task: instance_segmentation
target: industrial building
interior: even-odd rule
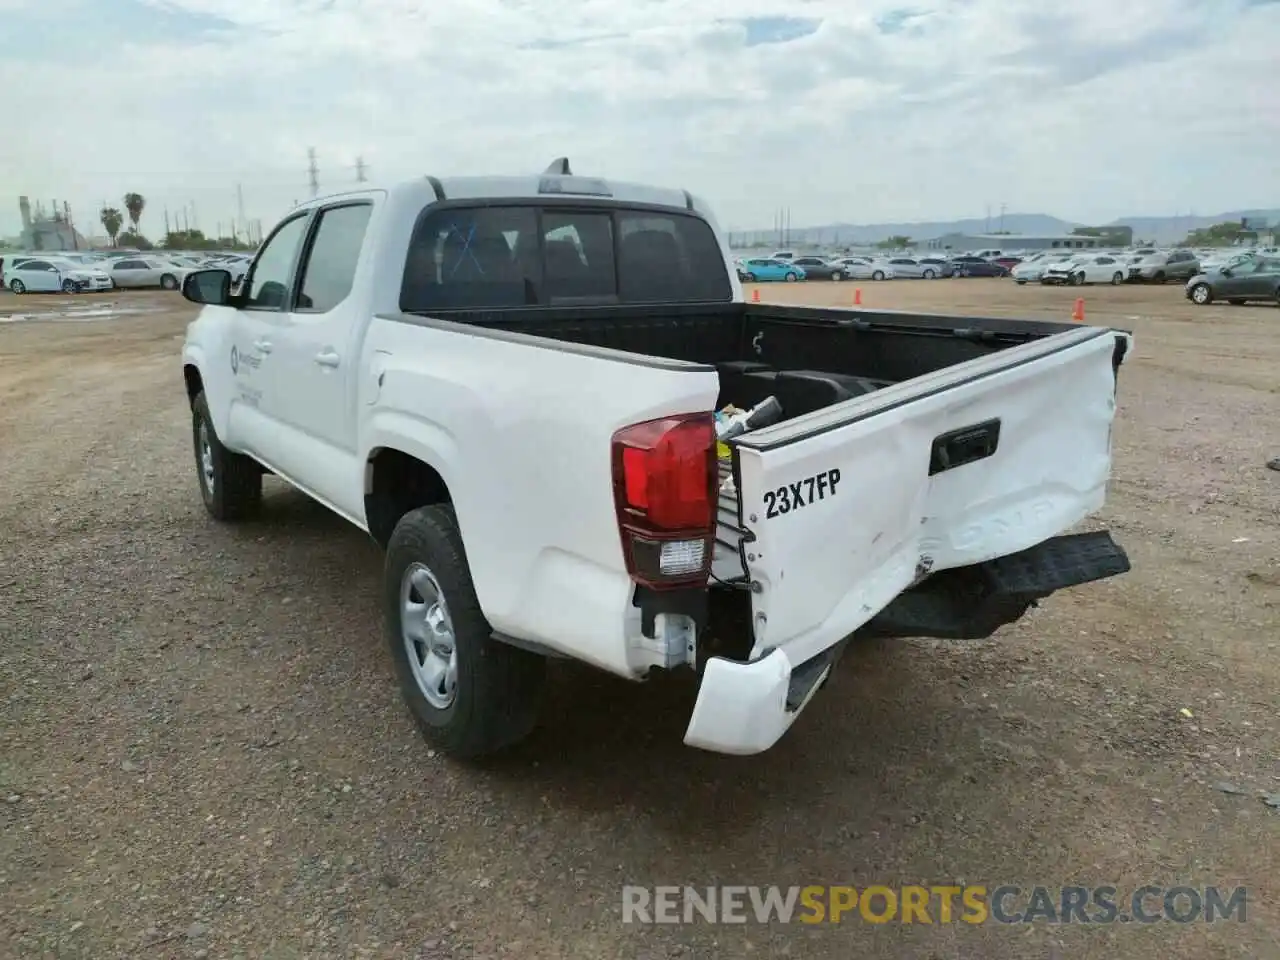
[[[964,251],[993,249],[1012,250],[1090,249],[1110,245],[1107,238],[1102,238],[1064,234],[1027,235],[1017,234],[974,235],[951,233],[925,242],[928,249],[958,252]]]
[[[28,197],[20,196],[19,201],[22,229],[18,239],[18,248],[29,251],[63,251],[88,249],[90,244],[72,225],[68,206],[65,202],[60,206],[54,199],[50,211],[46,210],[41,202],[37,201],[34,210]]]

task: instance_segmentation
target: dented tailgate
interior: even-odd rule
[[[1115,369],[1126,334],[1101,328],[1082,327],[936,372],[748,435],[734,443],[744,564],[751,582],[756,658],[771,648],[784,647],[792,664],[801,663],[867,622],[902,591],[930,571],[973,564],[1019,551],[1058,534],[1101,506],[1110,469],[1111,428],[1115,410]]]

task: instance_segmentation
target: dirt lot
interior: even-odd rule
[[[427,751],[399,701],[377,619],[380,553],[364,536],[273,480],[262,520],[238,529],[213,524],[199,503],[177,355],[190,306],[171,294],[75,297],[110,317],[0,323],[0,956],[108,958],[479,957],[617,958],[791,956],[1170,958],[1280,957],[1280,816],[1261,796],[1280,791],[1280,474],[1263,468],[1280,450],[1280,309],[1190,306],[1174,288],[1087,288],[1088,320],[1133,328],[1138,349],[1122,371],[1114,485],[1104,516],[1135,562],[1131,575],[1055,598],[992,640],[968,644],[904,641],[860,645],[785,740],[763,757],[734,759],[688,750],[680,742],[693,691],[686,684],[632,685],[577,668],[557,669],[542,729],[512,757],[471,768]],[[961,883],[1061,886],[1250,885],[1247,922],[1137,925],[777,925],[641,927],[621,924],[622,884]],[[867,307],[1064,318],[1076,292],[960,279],[861,285]],[[848,305],[851,283],[762,286],[764,299]],[[0,314],[66,311],[67,299],[0,296]]]

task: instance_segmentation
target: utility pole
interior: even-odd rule
[[[165,234],[167,237],[170,232],[170,226],[169,215],[166,204],[164,208],[164,222]]]
[[[991,208],[991,204],[988,202],[986,206],[985,222],[984,233],[990,235]]]
[[[356,178],[358,183],[363,183],[367,181],[366,173],[367,169],[363,157],[357,157],[355,166],[356,172]]]
[[[189,232],[190,228],[188,220],[188,212],[186,206],[184,205],[182,212],[183,232]]]
[[[232,236],[233,240],[238,241],[241,230],[247,230],[247,226],[245,222],[245,217],[242,184],[237,184],[236,188],[237,198],[237,220],[232,231]],[[221,236],[220,229],[219,236]]]
[[[1004,234],[1004,224],[1005,220],[1006,204],[1002,202],[1000,208],[1000,232]]]
[[[318,172],[315,147],[308,147],[308,171],[310,191],[313,198],[317,196],[319,191]]]
[[[198,229],[198,222],[196,210],[196,206],[194,201],[190,201],[191,215],[191,221],[192,229]]]

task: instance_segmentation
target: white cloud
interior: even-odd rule
[[[472,0],[455,4],[394,0],[0,0],[6,37],[23,25],[22,55],[0,60],[0,103],[14,105],[34,95],[41,107],[3,113],[23,118],[0,145],[0,181],[33,196],[70,200],[82,219],[131,188],[149,197],[143,232],[160,233],[160,210],[194,200],[204,227],[235,215],[235,184],[242,183],[248,212],[269,221],[306,192],[306,147],[318,148],[323,189],[353,182],[355,156],[363,155],[377,179],[441,173],[534,171],[564,153],[580,171],[686,187],[711,198],[729,226],[768,226],[777,207],[789,205],[793,224],[980,215],[987,204],[1096,222],[1131,213],[1209,212],[1275,204],[1280,149],[1279,3],[1239,0],[1094,0],[1034,4],[975,0],[647,0]],[[40,31],[41,18],[76,23],[77,44]],[[17,214],[0,204],[0,234],[12,231]],[[769,34],[794,36],[817,28],[786,43],[758,43]]]

